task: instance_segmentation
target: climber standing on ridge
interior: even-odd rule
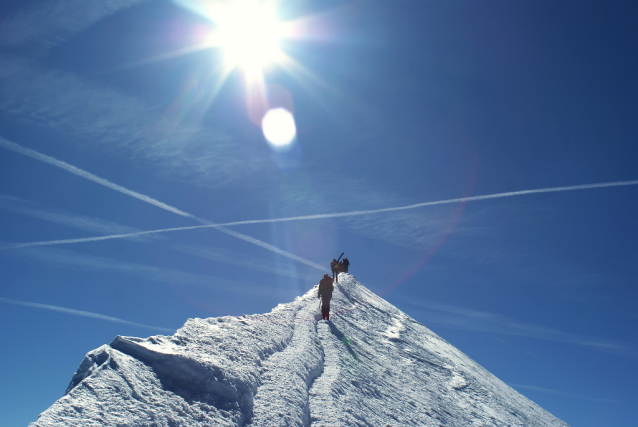
[[[330,265],[332,273],[332,279],[336,282],[334,283],[338,283],[338,282],[339,262],[335,259],[334,258]]]
[[[343,255],[344,253],[342,252],[338,259],[333,259],[330,265],[332,273],[332,277],[335,283],[338,283],[338,275],[340,267],[340,263],[339,261]]]
[[[333,291],[334,290],[333,279],[326,273],[321,280],[319,284],[318,291],[318,297],[321,298],[322,302],[321,310],[322,314],[322,319],[329,320],[330,303]]]

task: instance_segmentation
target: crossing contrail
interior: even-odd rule
[[[246,235],[233,231],[227,229],[222,226],[201,218],[195,216],[147,196],[113,183],[107,180],[50,156],[43,154],[0,137],[0,147],[8,149],[55,166],[76,175],[101,185],[155,206],[184,217],[189,218],[208,226],[207,228],[214,228],[224,233],[256,245],[278,254],[289,258],[319,270],[326,270],[321,265],[278,248],[267,243]],[[122,235],[117,237],[127,237]]]
[[[10,244],[0,247],[2,249],[22,248],[26,247],[91,242],[153,234],[209,228],[223,229],[226,233],[248,241],[285,256],[305,263],[303,259],[287,253],[273,246],[248,236],[239,234],[224,228],[229,226],[310,220],[335,218],[366,215],[414,209],[431,206],[484,200],[543,193],[583,190],[611,187],[638,185],[638,179],[629,181],[623,181],[556,187],[491,194],[492,195],[473,196],[420,203],[396,207],[335,213],[331,213],[310,215],[267,219],[247,220],[215,224],[210,224],[160,229],[93,237]],[[316,266],[322,270],[321,266]]]
[[[544,193],[571,191],[623,186],[638,185],[638,180],[632,180],[630,181],[622,181],[580,185],[556,187],[509,192],[478,196],[473,196],[420,203],[396,207],[383,208],[379,209],[354,211],[338,213],[332,213],[270,219],[250,220],[239,221],[220,224],[218,226],[231,226],[253,224],[281,222],[334,218],[365,215],[414,209],[424,207],[439,205],[460,203],[508,197]]]
[[[192,215],[147,196],[125,188],[67,163],[12,142],[0,137],[0,146],[46,163],[50,164],[71,173],[109,188],[140,200],[168,211],[188,218],[198,219]]]
[[[128,321],[121,319],[96,313],[72,309],[53,305],[45,304],[14,300],[0,297],[0,302],[27,307],[37,308],[59,312],[72,315],[93,318],[106,321],[125,324],[159,331],[169,333],[174,333],[173,329],[164,328],[146,325]]]

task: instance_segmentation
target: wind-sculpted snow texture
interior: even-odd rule
[[[353,276],[342,274],[333,296],[331,321],[320,320],[316,288],[291,303],[279,305],[271,313],[251,316],[191,319],[172,336],[156,336],[145,339],[122,337],[87,354],[73,377],[65,395],[41,415],[31,426],[117,426],[156,427],[239,426],[464,426],[563,426],[567,425],[506,385],[444,340],[358,283]]]

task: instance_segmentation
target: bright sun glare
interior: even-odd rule
[[[281,0],[173,0],[184,7],[207,18],[214,24],[214,28],[199,45],[195,46],[192,50],[207,49],[211,48],[220,49],[223,55],[224,70],[217,85],[217,91],[232,71],[238,69],[243,72],[246,83],[246,100],[249,116],[253,123],[261,127],[265,138],[273,150],[284,152],[291,150],[295,143],[297,136],[292,99],[289,93],[285,96],[273,86],[268,84],[264,73],[269,66],[277,65],[290,73],[300,72],[307,76],[313,76],[292,58],[282,51],[280,45],[283,40],[303,38],[306,19],[280,21],[277,12],[282,5]]]
[[[219,11],[219,15],[215,17],[218,27],[214,36],[217,45],[223,49],[226,66],[230,68],[240,67],[247,75],[259,74],[272,63],[280,61],[284,56],[279,46],[280,40],[284,37],[283,24],[278,21],[273,3],[254,0],[235,0]]]

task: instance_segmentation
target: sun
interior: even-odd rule
[[[262,73],[267,68],[273,64],[284,60],[285,56],[280,47],[281,40],[286,37],[285,24],[278,20],[275,6],[272,2],[255,0],[235,0],[231,2],[225,2],[223,8],[217,8],[215,15],[211,16],[217,25],[212,37],[215,45],[222,49],[226,69],[240,68],[249,76]]]
[[[286,43],[319,37],[322,33],[318,32],[323,26],[317,24],[320,18],[309,15],[290,19],[294,11],[285,9],[284,0],[172,0],[178,4],[210,21],[203,30],[197,32],[198,43],[191,48],[171,55],[184,54],[192,51],[215,50],[215,64],[212,73],[219,74],[208,103],[212,101],[229,76],[236,70],[241,71],[244,78],[247,111],[251,122],[262,129],[265,139],[273,150],[282,153],[289,152],[294,148],[297,141],[297,131],[294,114],[294,106],[291,95],[283,88],[284,92],[277,89],[278,85],[269,83],[267,69],[275,67],[287,73],[297,80],[308,78],[314,82],[322,82],[317,76],[284,51]],[[280,20],[278,14],[287,15],[289,20]],[[221,52],[221,63],[217,61]]]

